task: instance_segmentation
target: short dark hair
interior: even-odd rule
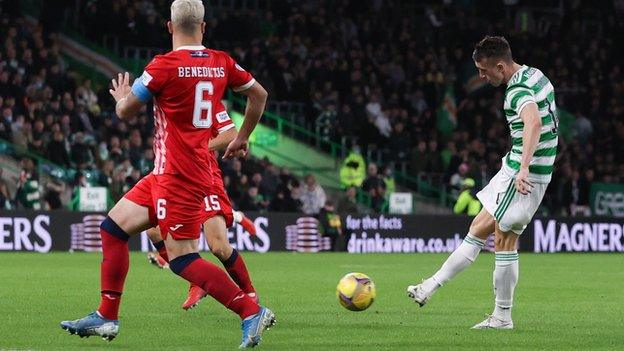
[[[510,47],[508,41],[504,37],[500,36],[486,36],[476,44],[473,54],[473,60],[477,62],[483,59],[487,59],[492,58],[502,60],[506,62],[512,62],[512,55]]]

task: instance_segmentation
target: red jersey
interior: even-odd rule
[[[209,150],[208,144],[215,130],[220,132],[234,127],[221,101],[228,87],[236,91],[246,90],[254,84],[254,78],[242,68],[226,53],[201,47],[181,47],[164,55],[158,55],[147,65],[141,78],[143,83],[154,97],[155,132],[153,145],[155,157],[153,174],[179,174],[188,182],[205,184],[210,184],[215,174],[213,168],[218,167],[214,153]]]

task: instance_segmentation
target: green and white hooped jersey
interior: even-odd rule
[[[512,149],[503,158],[502,167],[505,172],[513,176],[519,171],[522,157],[523,135],[524,124],[520,117],[520,111],[531,102],[537,104],[542,124],[540,139],[529,166],[529,180],[538,183],[549,183],[551,179],[557,150],[558,136],[557,131],[558,121],[553,86],[547,77],[538,69],[523,65],[509,80],[505,94],[504,111],[510,129],[512,141]]]

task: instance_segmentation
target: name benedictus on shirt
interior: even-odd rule
[[[178,67],[178,77],[185,77],[189,78],[194,77],[221,78],[225,77],[225,71],[224,67]]]

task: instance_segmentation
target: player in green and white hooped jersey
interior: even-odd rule
[[[511,310],[513,303],[513,294],[518,278],[518,254],[516,250],[518,238],[538,208],[551,178],[557,145],[557,120],[553,86],[540,70],[514,62],[508,42],[502,37],[487,36],[475,45],[473,59],[480,76],[494,86],[506,84],[504,111],[511,131],[512,148],[503,158],[503,167],[477,195],[484,207],[472,222],[468,234],[460,245],[448,258],[437,272],[420,284],[409,286],[407,290],[408,296],[423,306],[436,290],[474,262],[490,234],[495,233],[495,267],[493,276],[495,295],[494,313],[472,328],[477,329],[513,329]]]

